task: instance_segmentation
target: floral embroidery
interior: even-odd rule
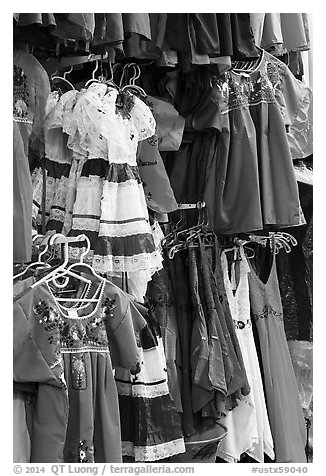
[[[41,301],[33,307],[33,311],[38,317],[39,323],[43,324],[48,340],[55,348],[56,359],[59,359],[62,351],[66,352],[97,351],[109,352],[107,333],[104,322],[105,318],[109,317],[115,306],[115,300],[107,300],[111,302],[105,306],[106,314],[103,308],[103,315],[97,313],[88,319],[72,320],[68,318],[63,318],[57,309],[49,306],[45,301]],[[104,306],[107,301],[105,300]]]
[[[91,445],[87,446],[85,440],[80,440],[78,447],[78,462],[81,463],[93,463],[94,461],[94,449],[93,445]]]
[[[154,135],[148,138],[147,139],[148,144],[152,146],[158,146],[158,138],[157,134],[154,134]]]
[[[27,84],[27,77],[25,73],[21,67],[14,65],[13,70],[13,115],[14,119],[20,121],[27,122],[29,101],[28,100],[29,94]]]
[[[116,307],[116,303],[115,299],[106,298],[104,302],[103,309],[103,317],[106,318],[110,317],[113,318],[114,316],[114,312],[113,312]]]
[[[240,320],[233,320],[234,324],[234,327],[241,330],[247,327],[248,328],[250,328],[252,324],[250,319],[247,319],[246,322],[244,322]]]
[[[77,390],[83,390],[87,389],[87,378],[86,373],[85,354],[71,354],[71,379],[73,388]]]
[[[283,316],[281,312],[278,312],[271,307],[271,306],[266,304],[263,308],[262,310],[257,313],[253,313],[253,317],[255,320],[262,319],[266,319],[270,316],[274,316],[278,318],[282,321],[283,321]]]
[[[64,321],[57,310],[57,309],[50,307],[45,301],[41,301],[33,307],[33,311],[39,318],[39,323],[44,325],[44,327],[49,343],[54,346],[54,350],[55,354],[57,360],[60,360],[61,356],[60,341],[60,335],[62,330],[64,326]]]

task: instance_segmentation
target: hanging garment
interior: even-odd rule
[[[291,253],[286,253],[282,250],[276,255],[277,270],[282,302],[284,319],[284,327],[287,340],[302,340],[307,341],[312,340],[313,316],[313,205],[313,190],[311,186],[304,183],[299,183],[300,200],[307,223],[306,225],[288,230],[297,241],[297,246],[293,247]]]
[[[169,390],[167,378],[167,367],[161,334],[156,317],[151,310],[137,304],[147,322],[147,327],[140,332],[139,339],[139,350],[141,357],[140,372],[136,373],[119,368],[115,371],[115,380],[119,396],[119,402],[121,425],[122,455],[131,458],[136,462],[154,461],[167,458],[185,451],[181,422],[174,402]]]
[[[147,295],[150,305],[152,305],[160,327],[166,359],[169,390],[176,406],[177,412],[182,413],[181,389],[181,382],[178,373],[179,373],[181,361],[180,356],[181,349],[176,314],[176,302],[168,272],[167,266],[163,266],[163,269],[153,275],[152,280],[148,283]]]
[[[13,63],[13,240],[13,262],[27,262],[31,260],[32,242],[32,187],[28,159],[28,151],[30,147],[41,155],[44,146],[43,123],[46,101],[50,91],[50,87],[47,73],[37,60],[31,54],[18,50],[14,50]]]
[[[256,46],[261,46],[261,42],[263,33],[264,23],[266,13],[250,13],[250,22],[251,28],[253,32],[254,37]]]
[[[233,321],[230,307],[226,293],[221,258],[221,250],[216,237],[214,245],[207,254],[210,267],[210,273],[211,287],[213,294],[214,301],[227,346],[227,352],[230,357],[232,367],[231,379],[228,384],[228,409],[230,410],[236,406],[242,395],[246,396],[251,391],[246,372],[243,358]]]
[[[261,280],[250,265],[251,269],[249,276],[250,301],[252,316],[258,331],[260,350],[262,360],[264,384],[268,415],[274,443],[276,462],[285,463],[302,463],[306,462],[305,448],[306,430],[296,381],[284,330],[283,313],[276,268],[275,251],[269,277],[265,283]]]
[[[285,64],[266,52],[262,52],[261,59],[256,69],[249,73],[236,73],[232,70],[219,77],[213,78],[214,85],[203,100],[193,117],[193,127],[199,130],[214,128],[219,131],[217,152],[214,158],[207,164],[206,171],[207,180],[204,198],[208,208],[211,225],[217,233],[237,233],[258,230],[271,225],[282,227],[296,226],[304,223],[293,166],[292,159],[309,155],[312,148],[312,125],[309,118],[312,92],[306,85],[295,78]]]
[[[250,13],[230,13],[231,24],[232,38],[233,51],[232,58],[235,60],[247,59],[249,58],[254,59],[259,57],[259,52],[255,44],[253,32],[252,33],[250,22]]]
[[[55,36],[64,40],[67,39],[82,40],[86,42],[92,40],[95,28],[95,13],[55,13],[54,16],[55,16],[56,26],[52,33]]]
[[[197,266],[197,260],[196,251],[193,247],[188,250],[189,264],[189,279],[194,318],[192,326],[190,359],[192,375],[192,404],[194,413],[201,412],[202,414],[212,401],[212,407],[213,415],[209,415],[216,419],[225,414],[225,404],[227,393],[227,386],[225,376],[221,345],[217,335],[209,335],[209,333],[204,311],[205,302],[204,302],[202,292],[200,292],[199,273]]]
[[[19,13],[14,15],[18,26],[23,26],[25,27],[31,25],[36,25],[44,27],[48,27],[52,28],[56,26],[56,22],[55,17],[53,13]]]
[[[178,203],[177,203],[161,156],[158,147],[158,139],[155,133],[155,135],[143,141],[139,141],[139,146],[137,152],[137,161],[139,168],[139,173],[142,180],[145,196],[147,206],[152,210],[159,213],[168,213],[178,209]]]
[[[66,310],[57,303],[48,284],[41,284],[33,289],[29,288],[14,298],[14,380],[18,382],[38,382],[38,391],[35,411],[33,417],[33,428],[31,440],[31,462],[121,462],[121,447],[118,399],[112,367],[125,366],[136,373],[139,368],[139,354],[135,336],[146,324],[128,295],[106,280],[102,281],[87,273],[87,277],[91,280],[91,286],[88,290],[89,299],[99,293],[97,304],[91,303],[79,308],[72,306]]]
[[[146,100],[147,105],[150,107],[156,122],[157,127],[158,147],[160,151],[167,151],[178,150],[180,147],[183,135],[185,124],[185,120],[178,112],[171,103],[161,99],[152,96],[148,96]]]
[[[281,25],[284,42],[284,46],[288,52],[293,51],[304,51],[309,50],[309,45],[304,22],[304,18],[302,13],[280,13]]]
[[[174,293],[177,297],[176,304],[176,314],[180,339],[181,349],[181,396],[183,412],[182,415],[182,424],[183,432],[185,436],[195,435],[197,423],[194,415],[191,394],[192,385],[190,357],[191,341],[191,334],[193,319],[189,281],[186,265],[186,258],[183,252],[179,252],[172,261],[166,257],[166,261],[169,271]]]
[[[266,406],[260,369],[252,329],[250,314],[250,309],[248,275],[250,271],[244,252],[241,246],[240,251],[241,260],[239,266],[239,279],[236,289],[229,279],[227,258],[225,253],[222,254],[222,262],[225,287],[236,332],[243,357],[246,371],[251,390],[249,395],[241,398],[238,406],[227,415],[223,422],[228,427],[228,433],[218,447],[217,455],[229,462],[239,461],[242,454],[246,453],[252,458],[260,463],[264,463],[264,452],[269,458],[274,459],[273,442]],[[234,274],[234,263],[231,268]]]
[[[266,13],[264,19],[263,31],[260,45],[263,49],[272,51],[276,51],[280,54],[284,54],[286,51],[283,44],[284,42],[281,25],[281,20],[280,13]]]
[[[72,158],[78,160],[85,159],[76,179],[75,200],[71,203],[72,194],[69,187],[65,189],[70,198],[62,192],[61,201],[66,198],[66,204],[59,203],[60,210],[69,213],[69,235],[76,236],[82,232],[87,235],[91,243],[91,249],[87,257],[97,271],[112,276],[118,276],[122,273],[140,273],[136,279],[145,287],[151,276],[156,270],[161,268],[162,256],[155,245],[149,221],[144,191],[136,160],[138,142],[153,136],[155,129],[155,121],[149,107],[136,96],[126,93],[122,97],[124,104],[117,107],[118,93],[113,87],[108,90],[106,84],[94,83],[80,92],[69,91],[61,96],[53,108],[49,107],[46,123],[48,129],[60,129],[68,135],[67,147],[72,150]],[[77,259],[84,248],[70,246],[70,260]],[[56,200],[50,199],[48,206],[56,208]],[[144,295],[137,294],[137,299],[142,300]],[[68,183],[66,173],[64,182]]]
[[[30,459],[31,445],[30,436],[27,425],[27,419],[25,407],[25,400],[24,393],[18,391],[14,389],[13,394],[13,463],[30,463]]]

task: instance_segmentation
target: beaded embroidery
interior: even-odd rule
[[[69,318],[64,319],[56,308],[49,306],[45,301],[41,301],[33,307],[33,311],[39,318],[39,323],[44,325],[45,331],[50,344],[54,346],[56,357],[59,359],[61,352],[70,353],[76,353],[84,351],[88,351],[109,352],[107,333],[105,325],[106,318],[113,317],[113,311],[116,307],[115,300],[111,300],[107,298],[104,302],[100,311],[89,318],[84,319],[82,318],[73,320]]]

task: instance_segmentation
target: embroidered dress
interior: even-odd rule
[[[251,391],[249,395],[243,396],[237,407],[227,415],[223,422],[228,427],[228,433],[218,447],[217,455],[229,462],[236,462],[240,460],[241,454],[246,453],[258,462],[264,463],[264,453],[274,460],[273,441],[266,406],[258,359],[252,329],[250,314],[249,287],[247,274],[250,270],[242,246],[240,250],[241,260],[239,265],[240,269],[239,282],[234,295],[228,272],[228,265],[225,253],[221,255],[225,287],[239,343],[243,357],[246,371]]]
[[[136,342],[136,335],[146,324],[130,297],[116,286],[104,279],[100,280],[88,274],[84,275],[92,281],[87,294],[88,298],[97,298],[98,302],[84,304],[79,308],[72,305],[68,308],[63,308],[55,299],[49,286],[44,284],[29,290],[15,299],[15,345],[14,380],[19,381],[41,382],[43,386],[38,397],[37,411],[34,412],[31,462],[46,462],[61,461],[74,463],[111,462],[121,462],[121,443],[118,398],[112,368],[118,366],[132,369],[135,375],[139,369],[140,354]],[[41,380],[41,371],[45,374],[44,365],[48,372]],[[36,364],[31,367],[31,361]]]
[[[147,326],[141,331],[139,337],[141,361],[140,372],[136,374],[125,369],[117,368],[115,374],[115,379],[119,396],[119,401],[121,424],[122,453],[128,461],[130,457],[136,462],[155,461],[167,458],[185,452],[185,447],[180,418],[168,386],[167,366],[160,329],[152,310],[138,305],[147,322]]]
[[[302,158],[312,153],[312,125],[311,116],[312,94],[309,87],[297,80],[286,65],[276,58],[266,52],[262,52],[261,59],[255,70],[247,73],[237,73],[231,70],[221,75],[212,78],[213,86],[207,92],[192,119],[193,127],[198,130],[213,128],[219,130],[216,152],[206,165],[206,184],[203,198],[207,205],[211,225],[217,233],[237,233],[258,230],[271,226],[284,227],[295,226],[305,223],[300,204],[297,184],[292,159]]]
[[[264,384],[268,415],[274,442],[276,462],[285,463],[302,463],[306,462],[305,449],[306,431],[297,384],[285,335],[283,320],[283,313],[276,268],[275,253],[274,251],[273,262],[268,280],[264,283],[252,269],[248,276],[249,280],[250,298],[251,311],[258,331],[260,350],[262,360]]]

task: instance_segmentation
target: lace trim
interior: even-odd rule
[[[99,236],[120,237],[125,237],[140,234],[145,234],[150,232],[150,226],[146,219],[141,220],[129,223],[119,224],[112,224],[100,223],[100,231]]]
[[[145,270],[149,271],[153,274],[152,270],[162,269],[163,258],[159,251],[155,251],[151,253],[145,253],[127,257],[125,256],[118,256],[106,255],[108,256],[95,255],[93,250],[90,250],[84,260],[92,265],[97,272],[102,274],[106,273],[111,274],[126,272],[131,272]],[[69,260],[74,261],[79,260],[81,254],[85,252],[86,248],[82,247],[82,248],[69,247]]]
[[[122,455],[134,457],[136,461],[154,461],[166,458],[171,457],[177,454],[184,453],[186,450],[183,437],[178,439],[152,446],[137,446],[130,442],[122,441]]]
[[[82,231],[92,231],[97,232],[99,231],[100,223],[100,218],[76,218],[72,217],[72,229]]]
[[[68,348],[62,347],[60,350],[62,354],[70,354],[88,352],[106,353],[110,354],[110,350],[106,347],[98,347],[86,346],[82,346],[84,347],[76,348]]]
[[[132,187],[137,189],[137,194],[140,189],[142,194],[144,193],[142,184],[140,183],[135,179],[129,179],[125,181],[121,182],[115,182],[105,179],[103,184],[104,192],[107,188],[109,192],[113,190],[114,192],[118,189],[128,188]]]
[[[136,397],[153,398],[164,396],[169,394],[169,391],[167,381],[155,385],[135,384],[131,381],[127,383],[119,381],[117,378],[115,380],[118,392],[119,395],[130,396],[132,395],[132,398]]]

